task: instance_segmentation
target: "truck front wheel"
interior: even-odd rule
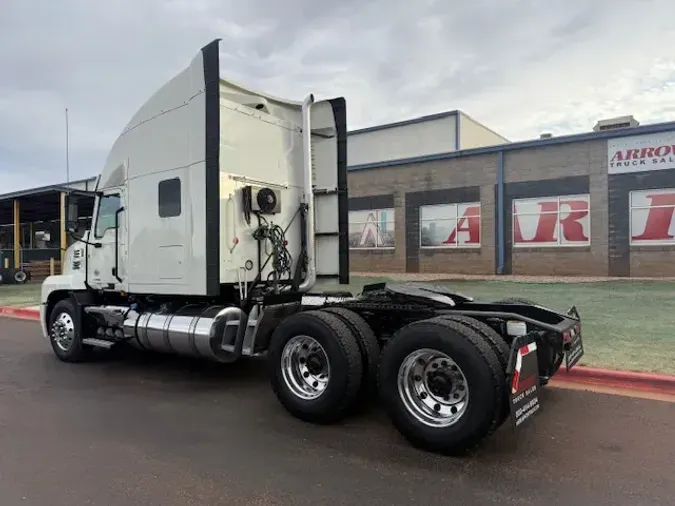
[[[415,446],[429,451],[447,454],[459,453],[471,448],[496,429],[502,420],[505,400],[504,391],[506,384],[504,373],[495,353],[485,338],[469,327],[440,317],[408,324],[395,333],[383,353],[380,368],[380,393],[383,404],[396,428]]]
[[[286,317],[272,334],[268,357],[270,361],[272,388],[281,404],[296,418],[313,423],[332,423],[346,416],[356,400],[361,385],[363,368],[357,339],[347,325],[335,315],[319,311],[305,311]]]
[[[50,342],[55,354],[61,361],[68,362],[77,362],[87,359],[91,351],[91,347],[82,344],[82,339],[81,324],[74,303],[69,299],[64,299],[55,304],[49,316],[49,336]]]

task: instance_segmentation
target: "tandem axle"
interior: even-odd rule
[[[43,308],[44,324],[57,357],[71,363],[86,359],[94,348],[110,348],[127,344],[141,350],[182,355],[230,364],[244,357],[265,356],[270,363],[270,382],[279,401],[293,416],[314,423],[333,423],[370,404],[378,396],[398,430],[414,445],[436,452],[451,453],[469,448],[488,436],[508,419],[517,428],[539,409],[538,391],[560,367],[565,357],[572,357],[571,368],[583,354],[579,316],[574,308],[565,314],[517,299],[483,303],[439,287],[412,284],[394,285],[381,284],[366,286],[361,294],[331,293],[269,296],[254,302],[248,311],[234,305],[173,301],[155,302],[139,299],[127,304],[105,304],[105,295],[71,293]]]

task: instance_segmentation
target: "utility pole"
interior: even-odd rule
[[[65,137],[66,145],[66,173],[67,181],[69,184],[69,127],[68,112],[68,108],[66,108],[65,111],[65,115],[66,139]]]

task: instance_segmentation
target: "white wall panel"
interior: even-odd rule
[[[463,113],[460,113],[459,126],[460,136],[459,149],[463,150],[504,144],[509,142],[506,138],[502,136]]]
[[[411,123],[380,129],[350,132],[348,140],[348,165],[352,166],[396,160],[433,154],[451,152],[456,149],[456,131],[455,126],[456,116],[452,115],[443,118],[420,122]]]

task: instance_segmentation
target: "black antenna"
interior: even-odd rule
[[[69,182],[69,128],[68,111],[68,107],[65,110],[65,128],[66,156],[66,172],[67,182]]]

